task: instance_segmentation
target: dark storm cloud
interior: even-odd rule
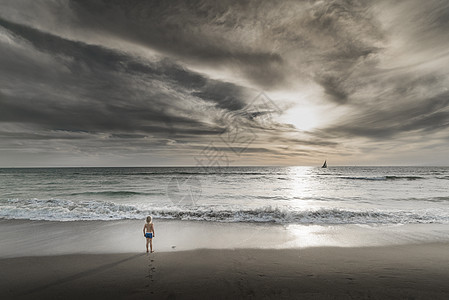
[[[449,127],[449,92],[444,92],[433,97],[414,102],[408,103],[403,102],[403,106],[391,106],[380,109],[368,109],[367,111],[361,112],[339,125],[335,125],[331,128],[324,130],[326,137],[332,136],[347,137],[354,136],[375,138],[376,139],[383,139],[393,137],[398,134],[419,131],[430,133]]]
[[[201,100],[225,111],[239,110],[245,106],[244,88],[232,84],[209,79],[199,74],[187,70],[167,60],[152,62],[143,62],[134,57],[121,52],[80,42],[72,41],[0,19],[0,25],[14,38],[21,41],[26,47],[43,55],[48,55],[55,60],[47,65],[28,57],[19,56],[15,50],[5,46],[2,52],[2,63],[4,74],[14,80],[5,81],[5,90],[15,90],[14,94],[0,93],[0,119],[4,122],[17,122],[32,123],[50,129],[81,130],[92,132],[101,131],[137,131],[166,134],[173,130],[177,135],[188,134],[214,134],[224,131],[219,126],[204,124],[201,114],[207,110],[205,104],[202,109]],[[189,99],[193,101],[198,100],[196,108],[197,116],[193,115],[191,109],[187,109]]]
[[[448,91],[449,75],[447,67],[449,60],[448,52],[449,38],[445,29],[449,21],[449,4],[437,1],[429,1],[425,7],[418,0],[409,2],[398,2],[396,6],[386,2],[380,2],[379,12],[384,12],[387,17],[381,18],[385,23],[382,27],[391,29],[382,35],[380,47],[367,48],[366,52],[360,51],[348,68],[338,66],[330,76],[317,77],[325,92],[334,101],[339,104],[346,104],[347,112],[343,117],[332,124],[315,132],[316,136],[327,139],[366,138],[376,141],[404,136],[412,136],[431,141],[435,135],[449,127],[449,95]]]
[[[369,66],[376,60],[376,56],[382,49],[378,47],[385,41],[385,33],[370,10],[372,3],[365,1],[324,1],[312,6],[309,12],[301,23],[304,27],[300,32],[310,41],[311,45],[304,54],[312,59],[310,73],[316,83],[322,86],[327,99],[338,104],[344,104],[349,101],[352,93],[356,92],[356,85],[354,79],[359,71]]]
[[[331,100],[339,104],[343,104],[347,102],[348,98],[348,92],[342,86],[343,80],[335,76],[325,75],[321,77],[323,78],[318,78],[317,80],[322,87],[324,88],[324,92],[329,96]]]
[[[4,132],[0,130],[0,138],[4,139],[13,138],[17,139],[36,140],[43,140],[62,139],[66,140],[67,139],[75,139],[77,140],[90,138],[86,135],[78,134],[69,134],[65,131],[57,131],[41,133],[35,132]]]
[[[340,103],[346,102],[349,91],[345,91],[345,78],[351,73],[353,68],[379,50],[375,43],[383,39],[383,32],[377,25],[366,1],[285,1],[281,2],[263,1],[222,1],[218,2],[204,1],[138,1],[114,2],[97,0],[99,1],[70,1],[70,7],[76,15],[78,26],[111,34],[146,45],[165,53],[169,53],[179,58],[203,65],[232,68],[265,90],[292,84],[298,77],[309,78],[322,85],[330,100]]]
[[[93,1],[71,1],[70,6],[79,22],[79,26],[112,34],[124,39],[147,45],[162,52],[202,64],[208,64],[214,66],[233,66],[241,69],[252,80],[262,85],[269,85],[282,81],[284,76],[281,68],[284,63],[280,54],[263,47],[256,48],[246,42],[244,35],[234,38],[234,31],[245,30],[247,15],[251,10],[257,9],[257,5],[253,3],[226,1],[215,2],[205,1],[146,1],[132,0],[127,2]],[[259,20],[263,24],[263,14]],[[258,20],[248,20],[252,22]]]

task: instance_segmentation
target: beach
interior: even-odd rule
[[[446,185],[449,174],[449,168],[405,167],[338,167],[326,169],[298,167],[274,168],[257,167],[227,168],[218,172],[187,168],[65,168],[43,169],[0,169],[1,191],[0,205],[0,299],[158,299],[447,299],[449,295],[447,284],[449,277],[449,204]],[[153,242],[155,253],[145,254],[144,224],[147,215],[153,216],[155,231]]]
[[[449,279],[449,243],[440,238],[449,234],[446,225],[421,225],[376,227],[356,226],[303,226],[292,229],[287,226],[240,224],[221,224],[205,222],[155,220],[156,236],[153,241],[156,252],[151,254],[144,253],[143,220],[57,222],[20,220],[0,220],[0,237],[2,244],[0,251],[0,299],[46,299],[50,298],[79,299],[140,299],[148,296],[152,299],[240,299],[394,299],[401,298],[424,299],[446,299],[449,295],[447,283]]]
[[[448,244],[422,244],[416,245],[353,248],[324,247],[303,249],[299,252],[295,249],[228,249],[224,250],[202,249],[188,251],[156,252],[152,254],[140,253],[106,254],[78,254],[51,256],[10,258],[0,260],[1,274],[0,298],[5,299],[141,299],[145,297],[152,299],[237,299],[241,298],[256,299],[414,299],[446,299],[449,295]]]

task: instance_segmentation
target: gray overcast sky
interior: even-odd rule
[[[449,1],[227,1],[138,1],[0,0],[0,166],[130,166],[219,164],[248,165],[319,165],[326,158],[332,165],[449,165]]]

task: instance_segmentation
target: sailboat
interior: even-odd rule
[[[326,159],[321,168],[327,168],[327,162]]]

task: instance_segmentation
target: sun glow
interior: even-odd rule
[[[288,110],[282,118],[282,121],[294,125],[298,130],[308,131],[318,127],[320,124],[320,112],[318,108],[313,106],[298,105]]]
[[[318,127],[323,124],[325,120],[323,118],[325,107],[316,103],[313,99],[315,99],[313,90],[309,87],[292,93],[280,92],[270,92],[268,96],[278,103],[283,112],[278,121],[284,123],[294,125],[297,130],[308,131]]]

